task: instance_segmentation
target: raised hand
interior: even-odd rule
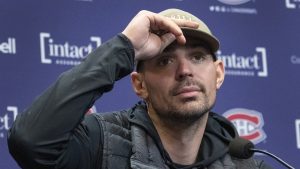
[[[135,60],[146,60],[151,58],[163,51],[165,47],[166,47],[176,39],[179,43],[183,44],[187,41],[184,36],[180,27],[185,27],[196,28],[199,26],[198,23],[184,20],[180,20],[172,19],[163,16],[152,12],[143,10],[138,13],[131,21],[122,33],[129,38],[132,43],[134,47],[135,53]]]

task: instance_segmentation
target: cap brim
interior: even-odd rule
[[[197,39],[198,38],[208,43],[208,44],[211,48],[212,51],[215,52],[219,49],[219,42],[216,37],[215,37],[204,32],[196,29],[186,28],[182,27],[184,28],[181,28],[185,36],[195,38]]]

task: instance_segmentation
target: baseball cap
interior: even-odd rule
[[[205,42],[209,44],[207,45],[211,48],[212,52],[216,52],[219,48],[219,43],[218,39],[214,36],[206,24],[198,18],[190,13],[187,12],[179,9],[171,8],[173,9],[167,9],[159,13],[160,15],[173,19],[186,20],[195,22],[199,24],[199,27],[196,29],[189,28],[185,27],[181,27],[182,30],[185,36],[191,37],[194,38],[199,38],[199,39],[204,41]]]
[[[173,8],[169,9],[167,9],[159,13],[160,15],[173,19],[179,19],[184,20],[191,21],[195,22],[199,24],[199,27],[195,29],[186,27],[181,27],[183,33],[186,37],[190,37],[201,40],[203,44],[207,45],[211,51],[212,53],[216,52],[219,48],[219,43],[218,39],[214,36],[206,24],[198,18],[190,13],[187,12],[179,9]],[[140,65],[139,67],[141,61],[136,61],[136,70],[139,70]],[[213,56],[216,60],[216,57],[213,53]]]

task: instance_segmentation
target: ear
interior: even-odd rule
[[[221,86],[224,80],[225,76],[225,70],[223,62],[221,60],[217,60],[216,62],[215,60],[216,72],[216,88],[219,89],[220,89]]]
[[[148,96],[148,92],[146,87],[144,79],[144,75],[141,73],[136,72],[132,72],[131,75],[131,80],[133,88],[136,94],[143,99],[146,100]]]

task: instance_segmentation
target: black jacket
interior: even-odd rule
[[[129,74],[133,70],[134,64],[134,52],[132,44],[124,35],[120,34],[102,45],[90,54],[84,62],[59,76],[58,80],[41,95],[34,102],[25,112],[19,115],[10,130],[8,137],[8,144],[10,152],[15,159],[22,168],[31,169],[54,169],[59,168],[82,169],[96,169],[103,165],[103,160],[109,160],[102,158],[103,150],[107,148],[103,141],[109,137],[105,137],[105,133],[110,133],[116,131],[107,131],[96,118],[90,118],[99,115],[91,115],[85,118],[86,112],[103,93],[112,90],[114,82]],[[201,147],[199,153],[198,165],[206,166],[226,155],[228,150],[228,143],[236,134],[234,127],[224,118],[215,114],[211,113]],[[163,147],[152,123],[146,112],[146,107],[142,108],[144,112],[136,113],[135,108],[123,111],[125,117],[118,123],[124,130],[118,137],[123,135],[124,133],[131,134],[131,127],[126,128],[123,124],[133,124],[144,130],[150,137],[158,148],[163,159],[169,166],[178,167],[180,165],[173,164]],[[118,151],[130,158],[132,145],[129,135],[126,138],[118,139],[113,147]],[[122,146],[123,141],[128,142],[128,146]],[[255,163],[260,167],[264,163]],[[126,168],[123,165],[118,168]]]

